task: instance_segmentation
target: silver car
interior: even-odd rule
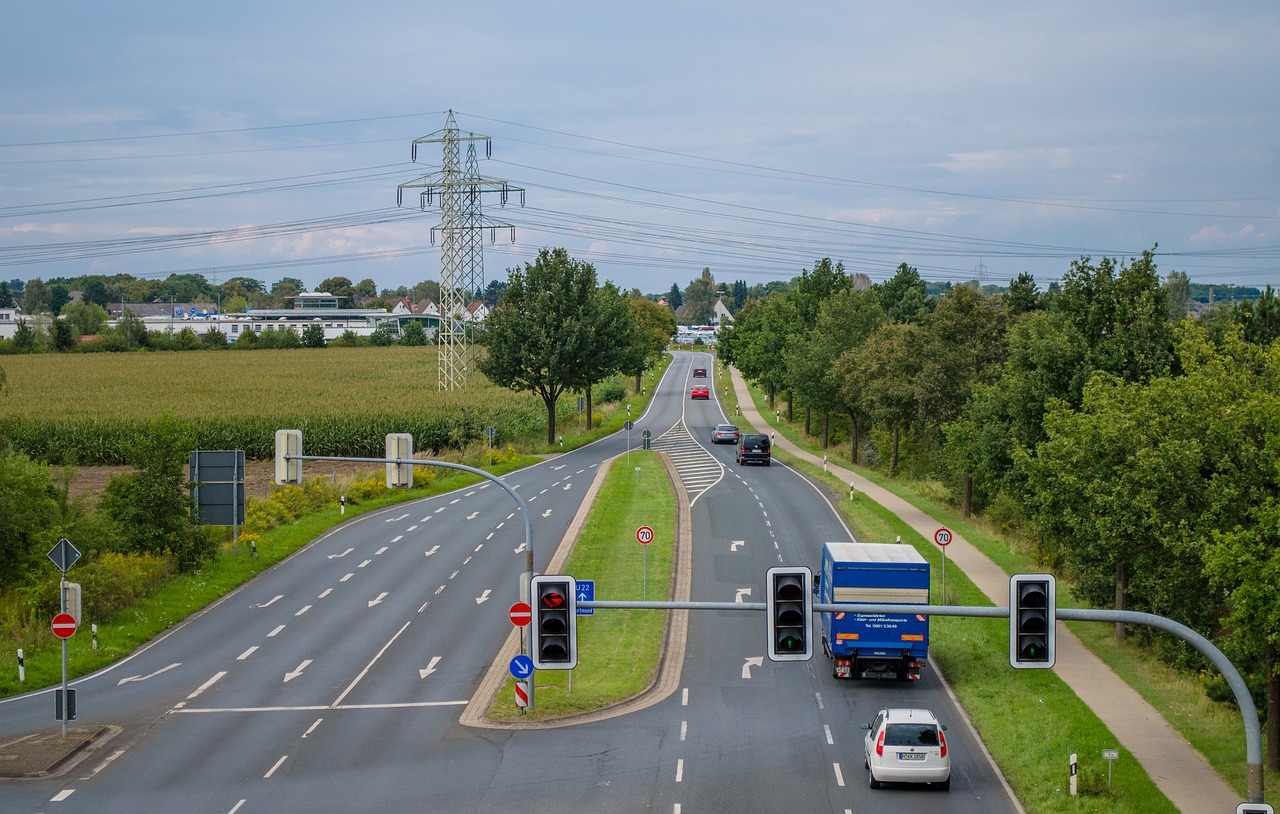
[[[950,788],[951,760],[944,733],[947,727],[940,723],[931,711],[923,709],[884,709],[879,712],[873,722],[864,725],[864,767],[868,769],[870,789],[879,789],[884,782],[919,783],[936,784],[942,791]]]
[[[723,443],[727,443],[736,444],[739,439],[739,430],[734,424],[723,423],[715,426],[712,435],[712,442],[716,444]]]

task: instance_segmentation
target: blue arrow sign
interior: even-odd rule
[[[594,589],[595,585],[593,580],[576,580],[576,599],[578,603],[589,601],[594,601]],[[577,615],[594,615],[595,609],[582,607],[581,605],[577,605],[576,610]]]
[[[513,677],[517,679],[524,679],[529,677],[533,671],[533,663],[529,656],[521,654],[514,657],[510,663],[510,671]]]

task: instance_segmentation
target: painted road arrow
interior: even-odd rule
[[[736,595],[735,602],[740,603],[744,602],[744,596],[750,596],[753,589],[749,588],[738,588]]]
[[[331,559],[340,558],[345,556],[350,553],[355,549],[352,548],[348,548],[340,554],[331,554],[326,558]]]
[[[125,683],[144,681],[173,669],[181,665],[181,663],[173,663],[150,674],[145,676],[137,675],[124,678],[118,681],[117,687]]]
[[[735,540],[731,542],[731,551],[737,551],[737,549],[745,544],[745,540]]]
[[[480,604],[488,600],[492,589],[485,589],[480,597],[476,597],[476,603]]]
[[[255,608],[264,608],[268,607],[284,597],[282,595],[277,595],[270,600],[264,603],[253,606]]]
[[[424,679],[429,675],[436,671],[436,666],[441,659],[441,656],[434,656],[427,667],[419,670],[420,679]]]
[[[549,510],[544,511],[541,516],[545,518],[549,517],[552,513],[552,509],[547,509]]]
[[[425,552],[425,556],[430,556],[439,551],[440,545],[435,545],[429,550]]]
[[[480,513],[477,511],[472,513],[465,518],[468,520],[472,520],[479,516]]]
[[[388,596],[388,592],[381,592],[377,598],[368,602],[368,607],[372,608],[376,605],[381,603],[384,598]]]
[[[755,666],[758,667],[763,664],[763,657],[749,657],[744,660],[744,665],[742,669],[742,679],[751,679],[751,667]]]
[[[303,671],[312,663],[312,660],[303,660],[294,671],[289,672],[284,675],[284,682],[286,683],[302,675]]]

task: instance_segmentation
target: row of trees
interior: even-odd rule
[[[588,430],[592,422],[591,387],[615,374],[634,375],[639,389],[641,372],[662,354],[676,328],[671,310],[635,293],[625,296],[611,281],[599,285],[593,265],[571,258],[565,249],[541,250],[535,261],[512,271],[497,307],[488,316],[480,338],[487,351],[479,363],[480,371],[494,383],[518,391],[533,391],[541,397],[547,410],[547,442],[556,442],[556,403],[565,392],[576,391],[585,394]]]
[[[1079,259],[1047,294],[1026,274],[996,296],[963,285],[931,298],[916,270],[904,264],[884,284],[860,285],[838,265],[824,259],[795,279],[789,290],[746,305],[721,341],[720,353],[771,394],[786,396],[788,412],[829,445],[846,440],[853,461],[944,481],[957,503],[1024,533],[1035,554],[1095,603],[1170,616],[1216,639],[1238,662],[1267,680],[1268,720],[1280,723],[1280,692],[1275,660],[1280,633],[1280,436],[1280,303],[1269,288],[1255,301],[1220,307],[1196,320],[1180,318],[1170,306],[1186,276],[1161,283],[1151,251],[1129,261]],[[1164,641],[1165,655],[1194,664],[1195,654]],[[1280,764],[1279,727],[1269,747],[1269,763]]]

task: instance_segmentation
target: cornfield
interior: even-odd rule
[[[415,449],[436,452],[484,440],[486,426],[496,428],[495,444],[545,428],[545,408],[536,396],[496,387],[474,371],[468,390],[437,392],[437,353],[434,347],[261,350],[243,354],[231,351],[196,351],[184,353],[46,354],[3,357],[8,386],[0,394],[0,434],[19,452],[56,464],[95,465],[127,463],[127,448],[154,419],[168,412],[188,433],[193,449],[243,449],[250,460],[272,457],[276,429],[301,429],[307,454],[380,458],[385,452],[385,435],[394,432],[413,433]]]

